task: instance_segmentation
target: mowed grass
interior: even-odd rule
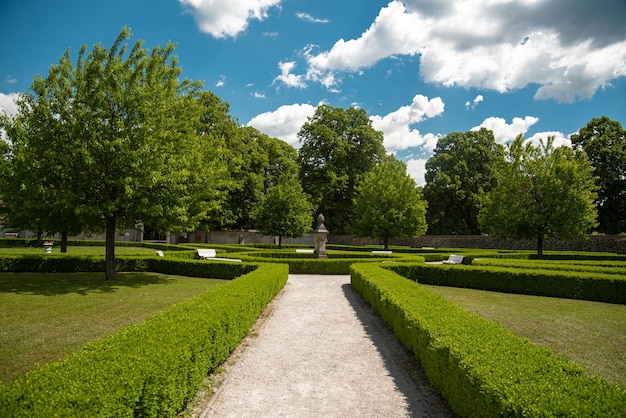
[[[426,286],[431,290],[458,304],[467,310],[500,323],[518,335],[527,338],[536,344],[554,350],[582,366],[588,374],[601,376],[608,381],[626,386],[626,306],[596,302],[511,294],[440,286]]]
[[[35,273],[0,273],[0,382],[7,383],[40,364],[62,359],[69,353],[79,349],[86,343],[112,334],[128,325],[141,322],[149,316],[225,282],[221,280],[194,278],[153,273],[119,273],[116,280],[108,282],[104,280],[102,273],[43,274]]]

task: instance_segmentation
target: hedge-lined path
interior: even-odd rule
[[[290,275],[284,290],[272,303],[264,321],[256,334],[246,340],[245,347],[229,370],[224,382],[202,413],[201,417],[400,417],[446,417],[453,416],[446,404],[431,387],[411,356],[350,285],[350,276]]]

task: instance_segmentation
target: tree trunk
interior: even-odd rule
[[[113,280],[116,278],[115,255],[115,240],[116,224],[116,220],[115,216],[111,216],[106,218],[106,251],[105,274],[105,280]]]
[[[390,238],[386,237],[383,239],[384,243],[384,250],[388,250],[389,248],[389,239]]]
[[[278,248],[281,249],[282,249],[282,236],[279,235]]]
[[[65,231],[61,233],[61,247],[60,252],[63,253],[67,253],[67,249],[68,233],[69,232]]]
[[[542,259],[543,257],[543,245],[544,237],[542,232],[539,232],[537,238],[537,257],[538,259]]]

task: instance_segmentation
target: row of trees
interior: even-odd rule
[[[590,160],[596,177],[602,177],[596,202],[600,208],[600,224],[607,232],[624,231],[624,132],[619,124],[608,119],[594,120],[573,139],[577,151],[553,148],[551,140],[539,148],[526,144],[521,136],[507,148],[497,144],[490,130],[453,133],[441,139],[427,165],[426,186],[422,192],[409,176],[403,163],[385,153],[382,133],[373,129],[365,110],[321,105],[299,132],[301,147],[299,152],[284,142],[239,124],[229,113],[229,105],[194,81],[183,79],[172,44],[147,50],[139,40],[128,50],[129,28],[124,28],[111,48],[82,48],[74,65],[68,51],[45,77],[35,77],[30,93],[19,96],[17,116],[0,118],[7,139],[1,170],[0,190],[6,226],[63,235],[107,231],[107,278],[114,278],[114,231],[143,224],[160,231],[187,231],[198,227],[215,230],[255,227],[270,235],[300,236],[310,230],[315,213],[324,213],[330,231],[389,239],[422,235],[428,226],[430,233],[494,233],[509,236],[530,230],[542,236],[573,237],[554,220],[529,227],[521,210],[509,214],[498,204],[513,208],[531,204],[531,199],[521,199],[522,193],[538,194],[541,183],[541,218],[583,208],[581,218],[574,229],[577,233],[594,226],[592,209],[595,187],[589,167]],[[550,188],[568,188],[552,206],[546,204]],[[521,219],[515,228],[504,229],[517,214]],[[575,205],[564,197],[583,199]]]

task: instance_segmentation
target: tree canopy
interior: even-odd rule
[[[274,235],[279,237],[279,247],[282,247],[282,237],[302,237],[311,230],[312,214],[312,207],[298,180],[292,177],[281,177],[277,183],[268,189],[253,213],[255,219],[255,223],[262,234],[267,235]]]
[[[84,229],[92,231],[106,231],[106,279],[115,278],[114,242],[116,229],[143,223],[160,230],[183,231],[195,226],[218,196],[217,190],[223,179],[224,171],[219,156],[222,145],[210,136],[202,135],[197,128],[206,108],[202,102],[202,85],[187,79],[179,80],[182,71],[174,54],[175,47],[172,43],[148,51],[139,40],[129,49],[125,43],[131,36],[129,28],[124,27],[110,49],[98,44],[89,51],[83,45],[74,66],[68,50],[45,78],[37,77],[33,82],[33,92],[24,97],[25,104],[14,119],[5,119],[12,144],[9,156],[15,175],[24,170],[18,163],[21,159],[30,158],[28,163],[36,167],[43,194],[34,196],[47,198],[46,203],[64,210],[74,209],[72,214]],[[36,188],[31,178],[25,178],[21,188]],[[67,194],[49,195],[51,189]],[[3,199],[11,200],[11,195],[3,192]]]
[[[598,231],[605,233],[615,234],[626,232],[626,132],[619,123],[604,116],[592,120],[576,134],[571,136],[572,145],[575,149],[584,151],[587,155],[592,164],[599,188],[596,201],[598,208]]]
[[[428,203],[427,220],[430,234],[480,234],[481,230],[478,220],[482,196],[495,186],[494,168],[503,158],[504,150],[502,146],[496,143],[493,132],[482,127],[479,131],[455,132],[439,139],[433,155],[426,163],[424,195]]]
[[[563,240],[571,240],[583,237],[589,229],[596,225],[596,210],[594,200],[597,196],[591,165],[583,154],[576,153],[569,147],[553,147],[553,136],[538,147],[528,142],[520,135],[507,147],[506,160],[496,171],[497,186],[487,193],[484,199],[484,205],[479,216],[482,228],[488,233],[507,238],[526,239],[536,239],[538,256],[542,258],[544,238],[555,238]]]
[[[358,236],[365,236],[383,239],[385,249],[389,248],[389,240],[393,238],[410,238],[424,234],[427,228],[425,215],[427,204],[423,198],[421,190],[406,172],[406,165],[394,157],[390,156],[364,176],[362,182],[357,186],[353,212],[352,231]]]
[[[373,128],[365,110],[353,108],[346,109],[336,108],[324,104],[317,107],[314,115],[303,125],[298,134],[302,145],[299,151],[300,177],[304,191],[311,196],[312,202],[317,207],[317,213],[324,213],[329,230],[334,233],[342,233],[347,230],[351,213],[356,184],[360,182],[364,175],[385,157],[385,150],[383,144],[383,134]]]

